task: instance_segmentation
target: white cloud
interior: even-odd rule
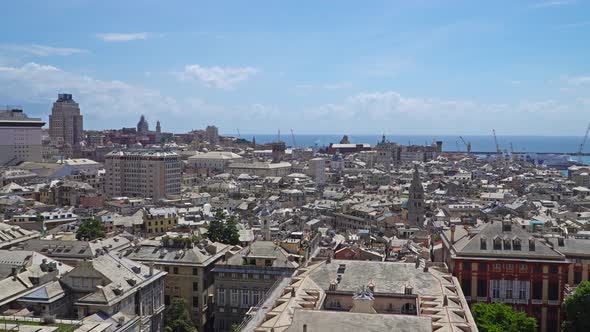
[[[67,56],[75,54],[85,53],[89,52],[87,50],[75,48],[70,48],[54,47],[45,45],[33,44],[6,44],[4,45],[0,45],[0,49],[12,52],[26,53],[38,56],[51,56],[55,55],[60,56]]]
[[[576,77],[570,77],[566,78],[566,82],[573,85],[579,85],[586,84],[590,83],[590,76],[578,76]]]
[[[103,41],[108,42],[124,42],[138,40],[144,40],[152,37],[159,36],[156,34],[145,32],[138,32],[136,33],[104,33],[96,34],[96,37]]]
[[[163,95],[158,91],[128,84],[117,80],[107,81],[65,71],[53,66],[34,63],[29,63],[18,67],[0,67],[0,86],[4,86],[0,91],[0,100],[45,104],[49,105],[55,98],[58,92],[72,93],[83,109],[84,114],[100,119],[119,119],[127,117],[132,118],[144,113],[153,115],[160,114],[178,114],[183,110],[175,99]]]
[[[239,83],[248,79],[254,74],[258,73],[258,69],[251,67],[221,67],[217,66],[209,67],[205,67],[198,64],[186,65],[184,71],[178,74],[179,78],[186,80],[187,79],[194,79],[200,81],[207,86],[224,89],[232,89]]]
[[[550,1],[545,1],[537,3],[532,6],[534,8],[547,8],[556,7],[574,4],[577,1],[573,0],[554,0]]]

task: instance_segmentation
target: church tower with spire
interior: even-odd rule
[[[415,167],[412,180],[409,191],[409,198],[407,202],[407,221],[410,226],[416,226],[420,228],[424,228],[424,215],[425,211],[424,202],[424,191],[417,165]]]

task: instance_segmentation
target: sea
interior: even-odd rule
[[[523,152],[527,153],[534,152],[576,153],[584,137],[578,136],[496,136],[501,150],[510,151],[510,144],[515,152]],[[443,151],[466,151],[466,146],[457,135],[387,135],[386,140],[402,144],[414,144],[419,145],[430,144],[434,141],[443,141]],[[332,143],[339,143],[344,135],[328,134],[308,134],[296,135],[283,135],[279,138],[286,142],[287,146],[320,148],[325,147]],[[471,143],[472,151],[485,152],[494,152],[496,148],[493,135],[481,135],[479,136],[462,136],[465,141]],[[381,141],[382,135],[348,135],[349,141],[353,143],[367,143],[373,145]],[[277,134],[241,134],[242,138],[250,140],[255,137],[257,143],[269,143],[277,140]],[[590,164],[590,156],[583,156],[581,161],[586,164]],[[588,142],[584,152],[590,152],[590,142]]]

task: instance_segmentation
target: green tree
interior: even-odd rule
[[[79,240],[83,239],[92,240],[99,238],[105,237],[106,234],[104,229],[104,225],[99,221],[94,219],[90,219],[81,223],[76,233],[76,238]]]
[[[223,234],[224,223],[225,217],[225,213],[221,211],[217,211],[215,215],[213,220],[210,221],[209,226],[207,230],[207,235],[208,239],[214,242],[221,242],[221,241]]]
[[[164,327],[164,332],[197,332],[197,330],[190,318],[189,313],[187,309],[186,303],[184,299],[179,297],[174,297],[170,305],[166,310],[164,320],[165,320]]]
[[[537,322],[535,318],[526,316],[525,313],[513,310],[510,306],[500,303],[492,303],[488,304],[484,303],[475,303],[471,309],[478,329],[482,332],[537,332]]]
[[[239,243],[239,238],[238,223],[234,215],[229,217],[223,212],[218,210],[213,220],[212,219],[210,223],[207,232],[207,236],[209,240],[216,242],[220,242],[226,244],[235,245]]]
[[[580,283],[572,295],[568,296],[565,300],[565,308],[566,318],[563,324],[563,332],[590,331],[590,321],[586,315],[590,314],[590,282],[586,281],[581,283]]]

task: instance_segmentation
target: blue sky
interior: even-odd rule
[[[217,1],[21,1],[4,2],[0,32],[0,104],[22,105],[28,114],[46,118],[58,92],[70,92],[81,105],[86,129],[133,127],[142,113],[153,124],[159,119],[165,131],[180,132],[216,124],[223,133],[274,133],[279,127],[284,133],[293,128],[296,133],[403,134],[488,134],[494,127],[499,134],[582,135],[590,117],[590,1],[577,0],[495,1]]]

